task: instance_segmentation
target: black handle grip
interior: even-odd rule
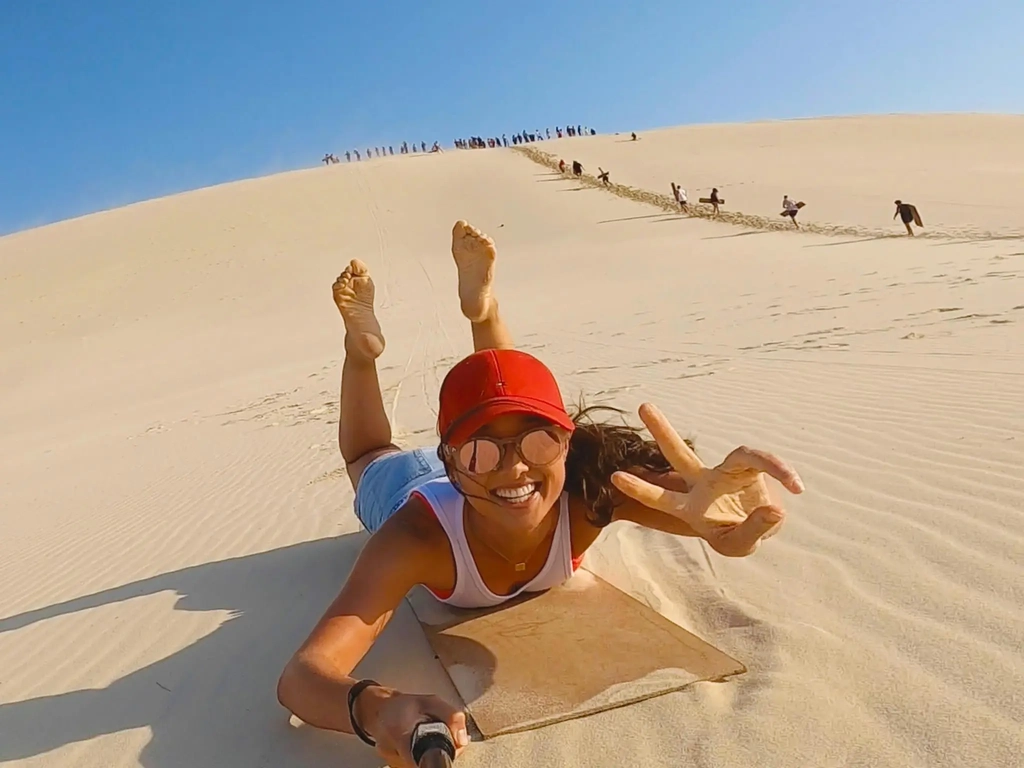
[[[435,721],[420,723],[412,733],[411,750],[414,761],[421,768],[443,768],[447,766],[451,766],[456,754],[454,740],[450,731],[444,723]]]

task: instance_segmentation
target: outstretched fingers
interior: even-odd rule
[[[779,481],[786,489],[795,494],[802,493],[805,488],[803,482],[794,468],[778,456],[761,450],[742,446],[733,450],[715,470],[724,475],[739,475],[749,472],[757,472],[767,474]]]
[[[640,406],[639,413],[641,419],[651,433],[665,457],[671,465],[689,484],[693,484],[700,476],[705,467],[697,455],[680,436],[657,407],[650,403],[645,403]]]
[[[668,513],[674,513],[685,504],[686,494],[670,490],[643,480],[628,472],[617,471],[612,474],[611,479],[612,483],[621,493],[647,507]]]
[[[708,539],[713,549],[723,555],[733,557],[744,557],[755,551],[761,541],[775,534],[780,527],[785,517],[783,508],[773,505],[756,508],[742,523],[724,529]]]

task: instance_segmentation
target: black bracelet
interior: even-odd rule
[[[348,712],[352,728],[355,735],[368,745],[372,747],[376,747],[376,741],[357,723],[354,713],[354,705],[358,696],[368,687],[377,686],[381,685],[375,681],[368,679],[363,679],[352,685],[348,694]]]

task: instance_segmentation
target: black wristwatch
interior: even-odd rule
[[[372,747],[376,747],[376,742],[359,724],[356,719],[354,713],[354,706],[357,698],[366,688],[375,686],[380,687],[380,684],[373,680],[369,679],[363,679],[351,686],[348,695],[348,713],[354,734],[365,743]]]

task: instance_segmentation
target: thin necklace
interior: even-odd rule
[[[509,558],[477,534],[477,540],[507,563],[513,566],[517,573],[525,572],[528,561],[533,557],[543,540],[536,545],[525,560],[521,562],[517,562]],[[547,535],[545,534],[545,540]]]

